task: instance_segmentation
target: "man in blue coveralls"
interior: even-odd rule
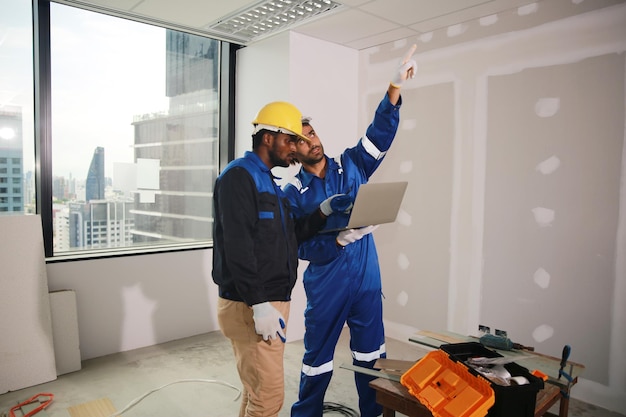
[[[324,396],[333,372],[333,357],[336,344],[345,322],[350,330],[350,344],[354,365],[372,369],[377,359],[386,357],[384,331],[382,317],[382,288],[377,253],[371,233],[376,225],[365,228],[332,233],[319,233],[299,246],[299,258],[310,261],[303,278],[307,301],[305,320],[304,353],[298,400],[291,408],[291,417],[320,417],[323,413]],[[382,161],[396,134],[399,122],[399,109],[401,105],[400,89],[403,83],[415,74],[416,64],[412,57],[415,50],[414,44],[398,67],[366,133],[355,146],[347,149],[338,157],[333,159],[325,155],[322,143],[307,119],[303,119],[303,133],[309,140],[298,140],[296,156],[302,166],[296,177],[284,187],[295,216],[300,217],[315,210],[323,200],[337,194],[350,194],[354,199],[360,185],[367,182]],[[367,385],[374,377],[357,372],[354,377],[359,397],[359,408],[361,417],[373,417],[382,414],[382,408],[375,402],[375,392]],[[336,212],[328,217],[325,229],[346,226],[348,213]]]
[[[299,243],[318,232],[334,210],[343,211],[353,203],[348,196],[335,196],[322,202],[318,208],[309,211],[309,215],[295,219],[290,212],[290,204],[283,192],[275,182],[271,169],[277,166],[288,167],[295,155],[297,139],[309,140],[302,135],[301,112],[288,102],[272,102],[262,108],[253,121],[252,151],[247,151],[244,156],[229,163],[217,179],[214,188],[214,218],[213,279],[219,287],[218,320],[221,331],[231,342],[243,388],[239,417],[277,417],[284,400],[283,357],[292,289],[297,279],[297,248]]]

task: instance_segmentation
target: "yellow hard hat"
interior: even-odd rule
[[[309,142],[310,139],[302,135],[302,114],[295,106],[287,102],[278,101],[269,103],[260,109],[252,123],[255,127],[254,133],[264,129],[296,136]]]

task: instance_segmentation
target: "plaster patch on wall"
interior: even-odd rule
[[[124,320],[122,324],[122,336],[121,347],[126,349],[126,346],[133,346],[138,338],[145,338],[152,343],[156,343],[154,333],[154,323],[153,316],[157,306],[157,301],[146,295],[141,285],[139,283],[129,286],[124,286],[121,291],[124,315]],[[133,329],[142,329],[141,333],[133,330]]]
[[[498,20],[498,15],[496,14],[495,14],[479,18],[479,24],[482,26],[489,26],[495,24]]]
[[[545,175],[551,174],[557,170],[560,166],[560,159],[555,156],[551,156],[551,157],[538,164],[535,169]]]
[[[533,214],[538,225],[542,227],[552,226],[551,225],[555,218],[555,211],[550,209],[539,207],[532,209]]]
[[[410,262],[406,254],[402,253],[399,253],[397,257],[397,261],[399,268],[403,270],[407,270],[410,265]]]
[[[412,217],[409,213],[402,209],[399,210],[396,221],[400,224],[404,226],[411,226],[412,222]]]
[[[400,163],[399,168],[400,172],[404,174],[410,173],[413,169],[413,161],[407,160],[409,161],[404,161]]]
[[[520,16],[524,16],[532,14],[537,12],[538,10],[538,4],[536,3],[530,3],[532,4],[525,5],[518,8],[518,15]]]
[[[541,325],[534,329],[532,336],[535,341],[540,343],[552,337],[554,333],[554,329],[551,326],[543,324],[545,325]]]
[[[549,287],[551,277],[549,273],[544,269],[540,268],[535,271],[534,276],[534,281],[540,288],[545,289]]]
[[[416,129],[418,124],[416,119],[407,119],[402,122],[402,129],[405,130],[411,130]]]
[[[418,37],[421,42],[426,43],[430,42],[432,40],[433,36],[433,32],[427,32],[422,34]]]
[[[464,33],[468,29],[468,25],[466,24],[456,24],[458,25],[453,25],[448,27],[447,30],[447,36],[449,37],[453,37],[458,36]]]
[[[536,102],[535,107],[535,112],[538,116],[543,118],[547,117],[551,117],[555,115],[559,111],[560,107],[560,98],[541,98]]]
[[[408,301],[408,293],[404,291],[401,291],[398,295],[396,299],[397,303],[403,307],[407,305]]]
[[[572,3],[575,4],[580,4],[584,2],[584,0],[572,0]]]

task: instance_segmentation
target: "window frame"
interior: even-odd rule
[[[44,250],[47,263],[121,256],[133,256],[150,253],[212,248],[212,240],[187,244],[146,247],[130,249],[126,248],[101,249],[87,252],[74,252],[58,255],[54,255],[53,192],[51,116],[51,50],[50,33],[51,28],[50,13],[50,3],[58,3],[120,18],[215,39],[220,42],[219,93],[218,99],[220,107],[218,149],[218,161],[219,171],[234,158],[235,144],[235,86],[236,52],[242,46],[187,28],[147,20],[147,19],[108,10],[104,11],[97,8],[78,5],[70,1],[33,0],[33,65],[34,87],[34,135],[36,211],[41,216]]]

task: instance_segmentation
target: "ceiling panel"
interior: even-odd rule
[[[511,9],[515,9],[521,5],[528,4],[528,0],[500,0],[498,1],[492,1],[481,4],[474,7],[464,9],[443,15],[437,16],[427,20],[414,24],[408,25],[413,29],[420,32],[428,32],[436,29],[453,25],[487,16]]]
[[[81,2],[83,3],[90,4],[110,8],[116,10],[124,10],[129,11],[133,9],[133,7],[142,2],[142,0],[90,0],[86,1]]]
[[[526,5],[532,5],[538,18],[528,19],[517,19],[511,28],[504,24],[492,25],[488,31],[475,29],[459,33],[455,36],[440,36],[444,43],[437,43],[437,47],[473,39],[480,36],[496,34],[531,26],[616,4],[626,2],[625,0],[401,0],[334,0],[340,3],[340,7],[307,20],[297,21],[286,28],[320,39],[356,49],[362,49],[432,32],[445,32],[448,27],[463,23],[465,27],[476,27],[476,21],[483,17],[498,14],[502,16],[517,14],[517,9]],[[167,23],[218,38],[240,43],[245,45],[275,34],[284,29],[275,29],[256,38],[251,38],[215,31],[211,25],[242,10],[260,5],[258,0],[73,0],[54,0],[61,3],[105,11],[110,10],[149,21],[157,21]],[[311,2],[320,0],[293,0]]]
[[[168,21],[191,27],[202,27],[217,20],[221,17],[251,4],[257,3],[257,1],[241,0],[215,1],[181,0],[145,0],[134,8],[134,11],[143,15],[147,15],[155,17],[160,20]]]
[[[368,37],[363,38],[345,43],[345,46],[358,50],[380,45],[402,39],[410,38],[418,35],[420,33],[405,27],[400,28]]]
[[[483,3],[494,3],[490,0],[457,0],[435,1],[395,0],[377,0],[364,5],[360,9],[381,17],[398,23],[402,25],[407,25],[424,21],[449,14],[460,10],[464,10]]]
[[[400,28],[400,25],[374,16],[357,9],[348,9],[344,11],[340,11],[297,28],[297,32],[305,34],[317,38],[340,44],[348,43],[352,41],[380,34],[389,31]]]

